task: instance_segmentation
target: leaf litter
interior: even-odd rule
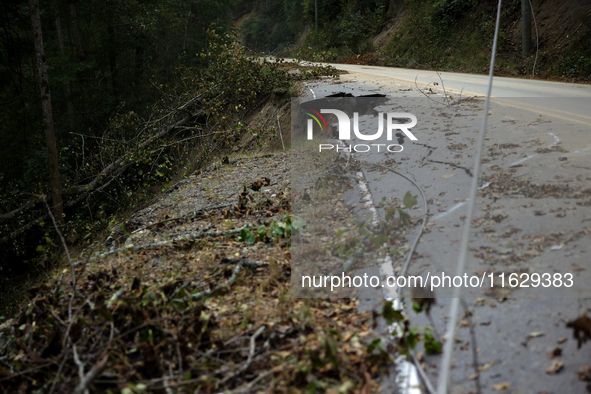
[[[358,300],[349,298],[331,299],[290,299],[290,234],[304,226],[303,220],[291,216],[290,205],[291,188],[287,175],[289,155],[245,159],[217,167],[192,178],[158,203],[143,210],[111,234],[111,251],[77,264],[74,297],[69,287],[70,271],[66,268],[59,276],[32,290],[32,299],[18,315],[0,326],[6,344],[0,351],[0,392],[25,392],[39,390],[46,392],[222,392],[248,393],[262,390],[298,392],[335,391],[342,392],[370,392],[377,388],[375,380],[390,359],[376,356],[376,341],[371,342],[372,314],[357,311]],[[126,247],[127,233],[136,237]]]

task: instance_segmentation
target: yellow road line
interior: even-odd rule
[[[551,113],[539,111],[534,109],[523,107],[513,104],[506,104],[511,107],[521,109],[532,112],[549,116],[565,120],[572,122],[578,123],[589,126],[591,127],[591,123],[559,115]]]
[[[560,110],[524,103],[517,102],[504,98],[499,98],[495,96],[490,96],[495,102],[500,103],[496,100],[505,100],[510,103],[503,103],[508,106],[536,113],[550,116],[569,121],[591,126],[591,123],[567,117],[561,116],[551,112],[553,111],[576,117],[591,119],[591,117]],[[402,81],[415,83],[414,80],[386,75],[381,75],[381,76]],[[470,94],[476,96],[483,96],[483,94],[462,90],[461,93]],[[546,112],[539,111],[534,109],[520,106],[515,104],[519,104],[533,107],[545,110]],[[459,93],[460,91],[454,88],[446,88],[446,92],[454,91]],[[353,71],[355,72],[368,75],[373,75],[362,71]]]
[[[500,99],[508,101],[513,103],[525,105],[532,107],[538,108],[561,113],[574,116],[574,117],[578,117],[582,118],[591,119],[591,117],[560,110],[551,108],[544,107],[532,104],[516,102],[505,98],[498,98]]]

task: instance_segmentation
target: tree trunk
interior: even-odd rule
[[[144,52],[144,48],[141,43],[136,46],[135,51],[135,87],[140,87],[143,79],[144,70],[145,66]]]
[[[113,97],[118,98],[118,80],[117,57],[117,49],[116,34],[114,24],[115,17],[114,6],[111,4],[107,12],[107,21],[108,43],[108,58],[110,70],[110,77],[111,81],[112,93]]]
[[[86,60],[86,53],[83,45],[82,40],[77,13],[77,4],[76,0],[69,0],[70,31],[72,43],[76,50],[77,59],[81,63]],[[82,92],[82,101],[84,112],[88,113],[90,105],[89,104],[89,96],[86,85],[86,77],[83,71],[79,76]]]
[[[108,25],[109,47],[109,51],[108,55],[109,59],[110,72],[112,91],[112,95],[116,98],[118,94],[117,83],[118,76],[116,47],[115,30],[111,20]]]
[[[63,224],[63,209],[62,194],[58,161],[58,157],[52,112],[50,91],[48,79],[47,68],[45,61],[42,31],[38,0],[29,0],[32,27],[34,39],[37,68],[38,68],[38,79],[40,90],[43,116],[46,142],[48,152],[49,172],[54,214],[57,220]]]
[[[400,11],[401,11],[404,6],[404,0],[390,0],[388,4],[387,11],[387,12],[388,17],[396,17]]]
[[[529,56],[531,48],[531,9],[529,0],[521,0],[522,22],[522,55],[525,57]]]
[[[315,0],[315,29],[317,32],[318,28],[318,5],[317,0]]]
[[[71,88],[70,82],[66,82],[64,89],[66,98],[68,118],[68,123],[70,131],[73,131],[75,128],[75,109],[72,101]],[[65,47],[63,38],[61,21],[59,1],[57,0],[54,3],[56,9],[55,14],[55,21],[58,43],[61,55],[64,56],[65,54]]]
[[[69,7],[71,30],[72,40],[74,45],[76,49],[78,60],[82,61],[86,59],[86,54],[84,48],[82,44],[82,40],[78,21],[77,12],[76,0],[69,0]]]

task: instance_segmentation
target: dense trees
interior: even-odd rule
[[[147,119],[155,103],[182,79],[183,70],[204,64],[199,54],[207,47],[207,29],[212,28],[221,33],[229,30],[236,0],[151,0],[141,1],[115,0],[40,0],[33,34],[30,14],[38,1],[6,0],[0,6],[0,195],[2,206],[0,214],[0,248],[3,258],[29,250],[28,243],[38,243],[39,237],[17,240],[13,235],[42,222],[41,195],[51,195],[54,202],[59,198],[52,190],[57,191],[60,184],[59,177],[48,178],[48,161],[54,175],[60,172],[66,207],[71,206],[83,186],[101,187],[108,179],[99,178],[119,152],[103,153],[105,138],[128,140],[137,135],[118,131],[116,136],[111,135],[114,121],[123,115]],[[55,131],[54,145],[50,144],[52,127]],[[94,215],[93,208],[87,211],[90,216]]]
[[[33,0],[30,8],[27,0],[7,0],[0,7],[0,64],[0,199],[3,203],[0,213],[0,280],[5,280],[6,270],[27,271],[31,266],[25,263],[43,255],[37,252],[58,249],[44,202],[52,189],[48,175],[48,146],[42,130],[51,123],[48,118],[52,113],[65,219],[62,230],[70,241],[88,244],[96,232],[107,227],[123,226],[110,214],[123,211],[167,187],[176,173],[190,174],[215,154],[230,148],[245,131],[243,118],[272,94],[289,91],[293,79],[310,77],[323,70],[306,70],[290,75],[277,63],[263,63],[246,55],[231,33],[232,17],[238,3],[234,0],[147,0],[139,2],[126,0]],[[30,11],[37,1],[41,3],[34,30],[42,30],[44,54],[34,44],[31,23]],[[48,98],[51,90],[51,110],[39,97]]]
[[[73,170],[75,153],[63,151],[74,139],[81,143],[80,133],[98,136],[101,128],[118,106],[137,110],[151,101],[150,82],[166,83],[174,78],[176,65],[198,62],[196,55],[205,47],[205,32],[211,23],[217,23],[218,29],[228,29],[234,0],[210,1],[174,1],[154,0],[138,2],[119,0],[109,0],[78,2],[74,0],[41,1],[41,14],[50,84],[53,95],[57,134],[62,156],[67,155],[60,164],[65,172]],[[0,15],[0,86],[1,118],[0,127],[1,171],[4,183],[14,181],[20,189],[29,191],[45,179],[38,170],[46,155],[39,139],[40,106],[34,104],[38,95],[37,91],[33,44],[30,29],[28,1],[8,0],[2,2]]]
[[[318,32],[310,32],[308,40],[314,49],[321,50],[330,48],[357,53],[369,50],[368,38],[375,33],[387,15],[389,11],[394,12],[401,1],[393,0],[355,0],[351,1],[331,0],[318,0]],[[252,11],[243,24],[243,31],[247,45],[253,50],[275,53],[283,51],[294,42],[297,37],[306,30],[306,26],[314,26],[315,16],[315,0],[274,0],[246,1],[242,2],[249,4]]]

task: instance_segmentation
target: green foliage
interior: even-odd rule
[[[496,17],[496,8],[492,2],[480,2],[473,0],[406,0],[405,4],[409,10],[401,28],[393,32],[391,41],[376,54],[382,65],[398,67],[432,69],[459,72],[484,73],[488,71]],[[536,66],[536,75],[548,74],[576,78],[591,78],[591,56],[588,43],[591,38],[590,29],[579,29],[580,34],[575,34],[570,37],[558,34],[556,38],[561,44],[547,48],[542,39]],[[534,59],[534,54],[524,59],[521,54],[521,36],[516,29],[521,17],[521,0],[507,0],[502,6],[496,66],[497,70],[514,75],[531,75]],[[581,19],[582,23],[589,25],[588,19]]]
[[[238,237],[238,241],[243,241],[248,244],[251,245],[255,243],[256,239],[255,235],[251,230],[247,229],[242,229],[240,232],[240,236]]]
[[[566,50],[565,54],[559,61],[557,69],[562,75],[571,78],[584,78],[591,79],[591,48],[589,45],[591,38],[591,21],[584,19],[583,22],[586,28],[586,32]]]
[[[293,218],[288,215],[282,220],[271,220],[268,224],[259,226],[255,231],[248,229],[242,229],[238,238],[237,241],[246,243],[253,246],[257,241],[264,242],[269,242],[278,243],[285,239],[289,239],[293,231],[297,231],[305,227],[306,223],[304,219],[297,217]]]
[[[386,65],[405,67],[415,67],[445,69],[453,69],[459,67],[469,72],[480,72],[485,70],[490,55],[488,45],[494,30],[494,21],[493,14],[489,8],[482,7],[482,13],[474,10],[478,4],[472,0],[439,0],[432,2],[411,0],[406,3],[410,10],[402,28],[393,34],[392,40],[379,54]],[[466,23],[464,19],[469,13],[481,16],[481,28],[465,30]]]
[[[430,327],[426,327],[423,336],[424,346],[426,354],[440,354],[442,350],[442,344],[434,338]]]
[[[269,53],[289,53],[296,58],[314,61],[335,61],[338,57],[367,52],[373,50],[368,38],[376,32],[385,20],[387,4],[387,0],[357,0],[353,1],[327,0],[318,2],[319,31],[314,30],[315,20],[314,0],[273,0],[271,1],[254,1],[254,9],[242,25],[242,32],[247,45],[251,50]],[[290,47],[302,33],[307,36],[303,47],[290,51]]]
[[[172,168],[184,149],[161,148],[153,144],[142,150],[137,147],[143,136],[149,136],[175,115],[172,106],[196,92],[194,87],[189,94],[181,82],[187,67],[199,67],[201,60],[194,55],[207,46],[207,24],[197,22],[203,19],[217,22],[218,33],[229,31],[234,0],[211,1],[207,0],[188,1],[150,0],[140,2],[119,0],[78,2],[58,1],[41,3],[45,58],[47,62],[63,189],[87,183],[115,159],[124,156],[123,166],[133,165],[137,171],[133,175],[116,173],[122,182],[102,190],[103,195],[85,198],[86,209],[74,210],[77,195],[66,195],[66,219],[82,231],[97,230],[89,221],[96,220],[97,207],[106,202],[106,214],[126,207],[134,190],[170,180]],[[16,209],[35,195],[48,194],[47,158],[36,75],[28,4],[11,0],[4,3],[0,21],[4,29],[0,30],[0,184],[0,198],[3,202],[2,214]],[[33,222],[43,213],[43,209],[19,215],[11,220],[0,220],[0,238],[12,245],[0,259],[0,270],[10,262],[11,267],[25,266],[21,260],[32,258],[41,234]],[[10,233],[30,227],[29,235],[6,238]],[[60,17],[62,31],[57,31],[56,16]],[[105,185],[110,180],[107,176],[97,187]],[[76,10],[77,20],[72,19],[72,10]]]
[[[209,89],[216,92],[207,102],[213,115],[217,115],[229,109],[227,102],[231,104],[235,112],[252,104],[253,100],[259,99],[263,95],[280,88],[288,88],[289,82],[286,73],[279,68],[280,63],[260,62],[259,60],[247,56],[243,47],[239,46],[230,34],[219,34],[214,30],[209,30],[208,34],[210,40],[207,49],[200,53],[200,59],[208,66],[202,75],[203,89]],[[234,86],[234,89],[227,89],[228,86]]]
[[[419,342],[422,340],[426,354],[437,354],[441,353],[442,347],[442,343],[436,340],[432,332],[432,328],[427,326],[422,329],[417,327],[409,328],[409,321],[401,311],[394,309],[392,301],[386,301],[383,306],[380,314],[388,326],[395,324],[400,328],[394,332],[397,337],[398,351],[401,354],[408,354],[409,349],[414,349]],[[368,353],[371,353],[379,344],[376,339],[368,348]],[[414,304],[412,308],[416,310]]]
[[[408,225],[411,217],[409,214],[402,209],[398,209],[399,213],[401,222],[405,225]]]
[[[417,195],[413,196],[410,191],[407,191],[407,192],[404,197],[403,201],[404,205],[407,209],[412,209],[417,203]]]
[[[303,15],[299,0],[272,0],[274,1],[257,2],[255,8],[243,23],[242,30],[247,46],[254,51],[268,53],[280,53],[287,47],[292,44],[297,36],[303,30]]]
[[[574,51],[567,55],[561,60],[560,67],[564,76],[571,78],[578,77],[591,78],[591,54],[587,54],[581,51],[581,52]]]
[[[378,31],[381,24],[385,21],[386,15],[387,2],[382,0],[369,1],[365,0],[347,2],[327,1],[319,5],[319,31],[312,30],[307,36],[304,47],[295,53],[298,58],[315,61],[333,61],[340,57],[369,52],[373,50],[369,38]],[[313,26],[314,16],[313,2],[304,2],[305,14],[309,23]]]
[[[341,55],[342,57],[343,52],[339,50],[334,48],[326,49],[318,49],[317,47],[313,47],[305,45],[297,49],[292,55],[297,59],[302,59],[311,61],[316,62],[329,62],[336,61]]]
[[[436,0],[432,6],[433,9],[431,13],[431,23],[438,26],[441,29],[445,29],[458,22],[470,8],[477,4],[476,0]]]
[[[382,316],[385,320],[388,326],[390,325],[404,321],[404,317],[402,314],[402,312],[393,308],[393,301],[388,301],[384,303],[382,310]]]

